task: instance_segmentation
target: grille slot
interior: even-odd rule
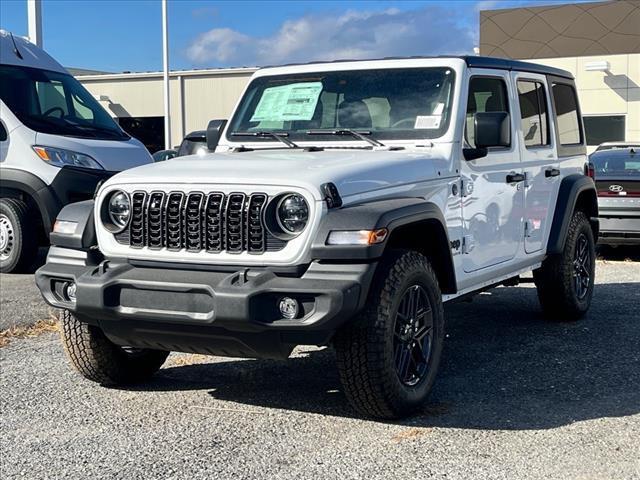
[[[219,193],[212,193],[208,195],[206,206],[204,210],[205,232],[205,247],[208,252],[216,253],[222,251],[224,247],[222,234],[223,214],[223,203],[225,198],[223,194]]]
[[[244,240],[245,236],[243,227],[245,214],[245,204],[246,196],[242,193],[233,193],[229,195],[226,208],[225,230],[226,236],[226,250],[230,253],[239,253],[243,251],[244,247]]]
[[[166,245],[169,250],[179,250],[183,248],[184,244],[183,219],[183,204],[185,195],[179,192],[169,193],[166,208]]]
[[[165,194],[162,192],[152,192],[149,197],[146,211],[147,219],[146,223],[147,227],[147,243],[150,248],[158,249],[163,247],[165,243],[163,231],[164,231],[164,204]]]
[[[265,251],[265,231],[262,219],[262,212],[267,199],[266,195],[262,194],[254,194],[249,198],[247,213],[247,239],[246,248],[251,253],[261,253]]]
[[[184,217],[185,243],[187,250],[194,251],[199,251],[203,249],[203,237],[202,233],[203,227],[203,217],[201,214],[201,207],[204,195],[201,193],[193,193],[189,194],[185,203]]]
[[[275,239],[267,230],[264,223],[264,211],[268,202],[268,195],[261,193],[246,194],[242,193],[225,194],[218,192],[175,192],[167,193],[155,191],[149,193],[139,191],[132,193],[132,216],[129,229],[117,238],[118,242],[128,244],[133,248],[166,249],[173,251],[186,250],[190,252],[199,252],[218,253],[222,252],[259,254],[281,250],[288,243]]]
[[[132,197],[132,215],[129,228],[130,234],[129,240],[130,246],[140,248],[145,246],[145,206],[146,194],[143,192],[135,192]]]

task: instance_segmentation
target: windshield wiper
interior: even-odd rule
[[[236,136],[240,137],[242,136],[265,137],[269,137],[277,140],[286,145],[290,148],[300,148],[299,146],[290,140],[287,139],[288,133],[277,133],[270,131],[257,131],[253,132],[232,132],[230,136]]]
[[[384,147],[385,145],[381,142],[375,139],[367,137],[366,135],[371,135],[371,131],[356,131],[349,129],[337,129],[333,130],[314,130],[306,131],[307,135],[324,135],[345,136],[349,135],[358,139],[366,142],[375,147]]]

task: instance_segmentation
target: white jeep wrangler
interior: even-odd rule
[[[73,364],[85,377],[108,386],[143,381],[158,370],[171,350],[241,357],[286,358],[297,345],[334,345],[346,397],[361,414],[387,419],[407,415],[423,406],[438,371],[444,336],[443,303],[503,284],[514,284],[522,273],[532,271],[543,311],[553,320],[574,320],[586,314],[594,287],[594,240],[598,234],[596,189],[587,174],[584,135],[573,79],[568,72],[529,63],[478,57],[449,57],[319,63],[260,69],[253,77],[229,122],[212,120],[206,135],[212,154],[139,167],[114,176],[101,187],[94,200],[72,204],[59,214],[47,263],[37,273],[38,285],[49,304],[62,309],[62,340]]]

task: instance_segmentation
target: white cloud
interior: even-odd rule
[[[391,56],[401,56],[473,53],[473,48],[477,43],[477,11],[469,4],[455,4],[445,9],[437,5],[428,5],[422,9],[403,11],[392,9],[377,11],[346,11],[334,15],[324,14],[312,14],[285,21],[273,35],[258,37],[227,28],[215,28],[200,35],[192,41],[186,51],[187,58],[196,66],[213,65],[265,65],[322,60],[376,58]]]

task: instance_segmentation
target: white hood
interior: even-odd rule
[[[442,154],[431,149],[420,151],[400,150],[396,151],[342,150],[327,149],[319,152],[276,150],[261,150],[249,152],[217,153],[204,156],[189,156],[135,168],[114,176],[106,185],[125,184],[188,184],[284,186],[301,187],[312,193],[317,199],[321,199],[319,186],[332,181],[343,198],[371,191],[437,178],[440,172],[444,175],[449,163]]]

